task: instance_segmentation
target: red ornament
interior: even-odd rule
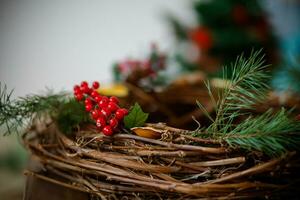
[[[190,37],[192,41],[194,41],[199,48],[205,50],[209,50],[213,45],[213,39],[212,34],[210,30],[204,27],[200,27],[196,29],[191,31],[190,33]]]
[[[233,7],[232,14],[233,19],[237,24],[241,25],[245,25],[249,21],[249,17],[248,12],[245,6],[241,5],[237,5]]]
[[[260,41],[266,41],[268,39],[269,25],[267,21],[264,17],[261,17],[257,22],[255,25],[254,30],[254,31],[256,34],[256,35]]]

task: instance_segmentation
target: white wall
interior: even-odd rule
[[[0,0],[0,81],[6,83],[9,88],[15,88],[15,96],[20,96],[30,93],[42,92],[46,86],[58,91],[62,89],[70,90],[74,84],[84,80],[98,80],[105,84],[111,81],[111,64],[115,61],[130,56],[141,56],[146,53],[151,42],[156,42],[164,49],[170,50],[172,42],[169,28],[163,17],[166,11],[170,11],[185,21],[192,19],[191,1],[185,0],[86,0],[7,0]]]

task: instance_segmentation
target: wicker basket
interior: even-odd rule
[[[269,197],[278,198],[283,197],[287,199],[298,198],[297,183],[300,179],[298,172],[300,161],[296,152],[290,152],[281,157],[271,159],[257,152],[245,152],[238,149],[230,149],[221,141],[217,141],[192,137],[188,131],[167,126],[163,124],[146,124],[150,128],[162,131],[161,139],[150,139],[127,133],[119,133],[111,137],[107,137],[95,132],[92,127],[85,130],[80,130],[71,136],[67,136],[59,132],[54,122],[46,125],[37,125],[33,127],[23,135],[24,144],[31,153],[33,158],[43,165],[43,174],[27,170],[25,174],[63,186],[88,193],[93,197],[104,199],[197,199],[201,198],[214,199],[220,199],[265,198]]]

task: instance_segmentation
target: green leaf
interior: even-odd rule
[[[138,127],[143,125],[147,119],[149,114],[148,114],[144,112],[143,111],[138,103],[135,103],[128,115],[124,118],[124,121],[125,127],[129,129],[134,127]]]

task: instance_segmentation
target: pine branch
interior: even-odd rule
[[[14,132],[18,132],[20,128],[32,121],[33,118],[38,117],[46,113],[50,114],[56,111],[59,106],[64,102],[65,102],[67,94],[66,93],[54,94],[49,93],[49,94],[44,96],[36,95],[30,95],[16,99],[17,100],[12,100],[11,97],[13,91],[8,91],[7,87],[6,85],[2,86],[0,82],[0,126],[6,125],[6,131],[4,135],[10,134]]]
[[[63,133],[68,134],[72,133],[73,129],[85,123],[87,123],[91,122],[91,120],[88,112],[86,112],[84,104],[75,100],[76,99],[70,99],[70,100],[60,106],[58,111],[54,118],[58,126],[58,127]]]
[[[225,85],[224,89],[218,93],[218,101],[215,100],[212,94],[212,90],[209,84],[206,84],[208,90],[212,101],[215,106],[216,117],[210,127],[208,127],[208,132],[215,133],[221,130],[226,130],[230,128],[234,119],[246,113],[240,110],[252,110],[254,105],[266,99],[266,93],[269,88],[266,83],[269,77],[264,71],[268,65],[264,65],[264,57],[265,56],[261,55],[261,51],[252,52],[249,58],[247,59],[242,55],[238,57],[235,63],[228,67],[223,67],[223,79],[229,81],[224,81]],[[210,119],[212,118],[204,108],[198,103],[200,108]],[[224,124],[226,124],[226,128],[224,128]]]
[[[264,152],[270,156],[276,156],[280,155],[285,152],[289,149],[299,149],[300,139],[300,134],[295,132],[300,130],[300,123],[297,121],[288,118],[289,111],[288,113],[283,107],[279,112],[275,113],[270,109],[266,112],[259,116],[255,117],[250,116],[249,118],[240,123],[224,137],[225,140],[230,146],[244,148],[250,150],[256,150]]]
[[[264,56],[261,56],[261,51],[252,52],[249,59],[245,59],[242,54],[236,61],[233,65],[228,68],[224,67],[223,70],[223,79],[231,81],[226,82],[225,88],[219,94],[219,99],[217,103],[216,112],[216,117],[214,122],[210,128],[214,132],[219,132],[219,128],[225,123],[230,123],[235,118],[243,114],[241,111],[243,109],[253,109],[253,105],[259,102],[262,102],[266,97],[266,91],[270,88],[265,84],[268,77],[264,71],[267,66],[268,65],[264,65]],[[230,71],[233,74],[229,74]]]
[[[289,113],[283,109],[275,114],[271,109],[261,115],[256,117],[250,116],[238,124],[235,124],[235,119],[248,114],[245,110],[255,109],[254,105],[266,99],[266,95],[269,88],[267,84],[268,77],[264,71],[266,67],[263,60],[264,56],[261,56],[261,50],[251,54],[250,58],[246,59],[242,56],[238,57],[235,63],[229,69],[225,67],[223,73],[227,84],[224,90],[219,93],[219,98],[216,104],[216,115],[215,120],[210,116],[203,106],[199,106],[204,112],[213,122],[205,131],[206,135],[216,139],[224,139],[230,146],[243,148],[249,150],[259,150],[271,156],[276,156],[291,149],[299,149],[300,143],[300,123],[296,121],[289,119]],[[204,134],[195,133],[195,135],[200,136]],[[211,91],[210,86],[207,85],[209,91]],[[232,72],[231,77],[228,71]],[[215,99],[211,97],[214,103]]]

